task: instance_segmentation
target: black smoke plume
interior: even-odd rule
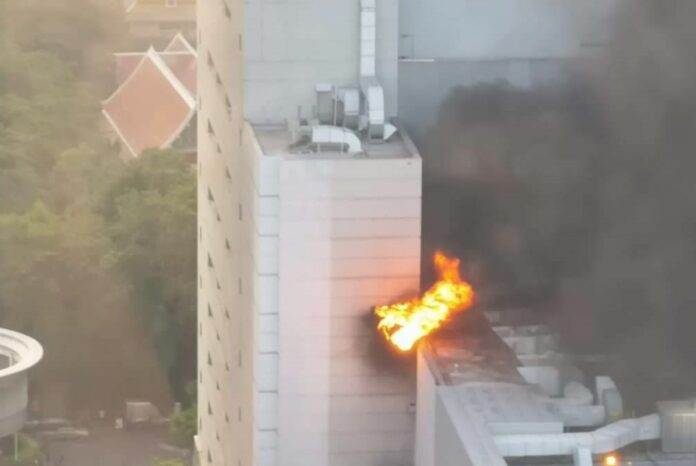
[[[446,211],[450,224],[446,247],[470,261],[470,276],[485,293],[495,288],[495,302],[505,305],[532,305],[560,330],[566,351],[607,355],[613,362],[612,371],[639,410],[658,398],[696,396],[696,2],[688,0],[632,0],[625,3],[610,45],[595,57],[569,64],[571,78],[561,85],[521,91],[502,84],[457,89],[441,111],[436,141],[426,152],[439,151],[443,159],[456,161],[456,174],[444,167],[435,185],[450,194]]]

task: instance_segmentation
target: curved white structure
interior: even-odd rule
[[[363,151],[361,142],[357,135],[348,129],[339,127],[322,125],[323,126],[316,126],[312,128],[312,142],[316,144],[339,144],[347,147],[346,153],[355,154],[360,153]]]
[[[40,343],[33,338],[17,332],[0,328],[0,354],[9,360],[9,365],[0,369],[0,437],[11,434],[21,429],[27,417],[28,395],[28,379],[27,374],[28,370],[39,362],[43,356],[43,349]]]

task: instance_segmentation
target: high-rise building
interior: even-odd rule
[[[199,410],[197,447],[200,463],[224,466],[411,465],[414,460],[415,367],[403,372],[379,365],[370,308],[415,293],[420,285],[422,159],[399,120],[424,143],[441,104],[455,85],[505,80],[522,88],[559,77],[566,58],[581,55],[607,39],[594,29],[606,19],[609,1],[499,0],[483,2],[455,0],[214,0],[198,2],[199,312]],[[433,190],[427,199],[429,237],[424,250],[441,243],[451,247],[452,188],[462,179],[461,165],[447,154],[433,153],[424,173]]]
[[[221,466],[410,464],[413,456],[415,372],[384,371],[373,356],[374,322],[370,319],[372,307],[418,291],[420,258],[421,158],[397,120],[398,0],[314,0],[279,2],[218,0],[198,3],[199,94],[198,111],[199,202],[199,412],[197,446],[201,463]]]

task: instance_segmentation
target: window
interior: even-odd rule
[[[178,0],[165,0],[165,6],[170,8],[174,8],[178,6]]]
[[[228,96],[226,94],[225,99],[225,104],[227,112],[229,117],[231,117],[232,107],[231,101],[230,101]]]
[[[208,414],[211,415],[213,414],[212,407],[210,403],[208,403]]]
[[[208,316],[212,318],[213,316],[212,308],[210,304],[208,304]]]
[[[208,353],[207,358],[209,367],[213,365],[212,358],[210,353]]]
[[[229,19],[231,18],[231,11],[225,0],[222,0],[224,12],[225,16]]]

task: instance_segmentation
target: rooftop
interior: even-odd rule
[[[525,381],[516,368],[521,365],[511,350],[492,329],[486,317],[479,310],[473,309],[461,314],[443,330],[429,339],[424,350],[424,354],[435,377],[441,385],[457,385],[474,382],[497,382],[519,384],[524,384]]]
[[[115,54],[116,63],[115,76],[118,87],[110,97],[103,102],[103,115],[131,156],[136,157],[147,148],[168,148],[182,133],[192,120],[195,113],[196,75],[196,52],[179,33],[172,40],[163,53],[150,48],[147,52]]]
[[[415,146],[404,130],[400,128],[388,141],[370,141],[361,136],[362,150],[358,153],[348,153],[341,150],[339,145],[323,144],[312,144],[309,139],[303,143],[302,141],[293,143],[293,135],[287,126],[269,125],[252,125],[252,126],[264,155],[269,156],[280,156],[290,159],[311,159],[324,160],[329,159],[333,160],[340,159],[350,160],[355,159],[388,159],[419,158],[420,154]]]

